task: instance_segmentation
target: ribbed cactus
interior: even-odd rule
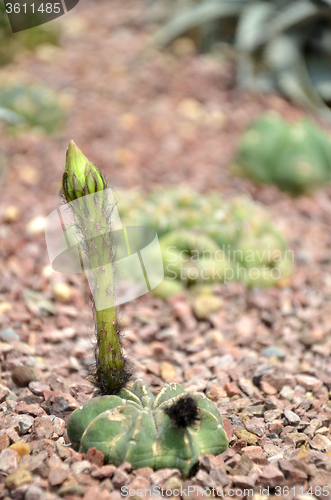
[[[155,189],[146,195],[138,191],[124,193],[118,200],[118,208],[122,220],[129,224],[147,225],[153,227],[158,233],[164,264],[165,278],[161,284],[153,290],[154,294],[163,299],[180,292],[187,286],[198,285],[209,285],[216,282],[241,281],[249,287],[257,286],[266,288],[280,283],[291,274],[293,257],[285,255],[288,248],[285,238],[272,221],[263,207],[243,196],[225,201],[216,191],[201,195],[186,187],[172,188]]]
[[[322,186],[331,180],[331,141],[327,134],[312,123],[307,120],[303,120],[292,124],[286,121],[274,113],[268,113],[258,118],[244,133],[240,140],[235,161],[235,170],[240,174],[263,183],[274,183],[281,189],[296,195],[306,192],[310,192],[316,188]]]
[[[149,466],[155,470],[162,468],[178,468],[185,478],[193,471],[201,454],[221,454],[228,446],[228,441],[219,412],[213,403],[202,393],[186,393],[180,384],[174,383],[167,384],[155,397],[142,380],[137,380],[131,389],[123,389],[115,396],[97,397],[91,400],[83,407],[74,411],[68,423],[68,435],[80,452],[85,452],[94,446],[104,454],[106,463],[111,463],[118,466],[127,460],[134,468]]]
[[[52,88],[42,85],[29,85],[21,83],[17,83],[14,85],[0,85],[0,120],[4,120],[8,127],[15,131],[33,127],[42,131],[50,134],[58,130],[63,124],[67,114],[65,109],[66,105],[66,99],[58,94]],[[16,37],[20,33],[13,35]]]
[[[126,367],[127,360],[122,353],[114,305],[96,311],[97,335],[97,349],[95,382],[101,395],[93,398],[83,407],[74,411],[68,422],[68,435],[74,446],[81,452],[85,452],[94,446],[104,454],[105,462],[119,465],[125,461],[129,461],[133,468],[148,466],[157,469],[166,467],[177,468],[187,477],[197,465],[199,455],[207,453],[219,454],[227,448],[228,442],[220,414],[212,402],[203,394],[198,393],[186,394],[182,386],[174,383],[166,386],[155,397],[143,381],[137,380],[130,390],[127,386],[130,374]],[[101,295],[114,296],[113,266],[114,258],[114,245],[111,220],[112,208],[108,206],[106,191],[107,186],[103,175],[82,153],[72,141],[67,151],[66,168],[63,177],[63,192],[73,211],[85,257],[82,261],[87,264],[92,274],[92,292],[97,306]]]

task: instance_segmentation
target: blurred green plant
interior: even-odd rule
[[[17,33],[13,34],[5,8],[5,2],[1,0],[0,3],[0,66],[6,64],[10,63],[13,58],[22,51],[29,51],[34,50],[37,46],[45,44],[52,44],[56,45],[59,43],[60,33],[59,25],[54,26],[54,22],[52,25],[45,24]],[[27,13],[26,16],[32,15],[35,17],[38,13]]]
[[[193,37],[198,47],[204,51],[211,51],[224,42],[233,44],[238,53],[237,62],[237,80],[239,85],[254,90],[269,91],[275,89],[280,90],[287,97],[317,113],[331,122],[331,112],[328,106],[331,102],[331,0],[178,0],[173,8],[163,12],[161,19],[168,11],[168,22],[155,34],[154,41],[158,46],[166,46],[179,37],[186,35]]]
[[[66,117],[65,104],[64,100],[52,89],[42,85],[27,85],[23,84],[7,85],[0,86],[0,120],[3,120],[8,128],[10,132],[17,132],[27,128],[37,128],[49,134],[58,130],[63,124]]]
[[[275,113],[265,113],[253,122],[249,128],[241,136],[235,160],[234,169],[236,173],[262,183],[274,183],[282,190],[298,196],[303,193],[310,193],[315,189],[322,186],[331,180],[331,138],[322,130],[308,120],[302,120],[291,124]]]
[[[6,168],[5,157],[0,148],[0,180],[4,185],[6,178]]]
[[[288,246],[282,233],[274,224],[263,207],[245,197],[240,197],[225,201],[217,191],[202,195],[186,187],[155,188],[147,195],[137,190],[131,192],[119,193],[118,207],[123,225],[141,225],[153,227],[157,231],[162,252],[166,279],[152,292],[162,298],[166,298],[183,290],[188,286],[202,287],[217,282],[240,281],[251,287],[257,286],[265,288],[278,284],[280,286],[286,282],[292,271],[293,258],[288,258]]]

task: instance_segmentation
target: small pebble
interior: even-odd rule
[[[75,495],[83,497],[85,494],[85,487],[72,481],[68,480],[69,481],[65,481],[61,488],[57,491],[60,496],[71,495]]]
[[[290,410],[286,410],[285,409],[284,414],[289,423],[293,425],[299,424],[300,420],[300,417],[292,411]]]
[[[165,381],[172,379],[176,377],[176,370],[172,364],[168,362],[162,362],[160,366],[160,370],[161,378]]]
[[[65,283],[55,283],[53,286],[53,291],[55,300],[62,303],[67,303],[71,301],[72,297],[72,289],[70,286]]]
[[[29,383],[29,388],[33,394],[37,395],[38,396],[43,396],[44,391],[48,391],[50,390],[50,386],[49,385],[39,381],[33,381]]]
[[[7,488],[11,490],[17,488],[22,485],[26,483],[32,483],[34,480],[33,475],[27,470],[22,468],[11,474],[6,478],[5,484]]]
[[[0,471],[2,471],[7,474],[11,474],[13,472],[17,469],[19,457],[18,454],[15,450],[8,448],[7,448],[0,452]]]
[[[19,434],[27,434],[30,429],[31,429],[34,422],[34,420],[31,416],[27,415],[20,415],[18,420],[19,426]]]
[[[24,500],[43,500],[45,496],[45,492],[39,487],[33,484],[27,490],[24,497]]]
[[[294,390],[289,386],[284,386],[280,392],[279,394],[280,398],[289,400],[290,402],[293,398],[294,396]]]
[[[279,348],[274,346],[271,346],[266,348],[262,351],[262,355],[268,358],[274,358],[283,359],[285,358],[285,354],[283,350]]]
[[[30,220],[26,227],[27,233],[31,235],[37,235],[43,233],[45,228],[45,217],[41,216],[38,216],[31,220]]]
[[[34,368],[20,365],[20,366],[15,367],[11,374],[11,377],[14,383],[19,387],[26,387],[28,386],[30,382],[39,380],[38,379],[38,375]]]
[[[18,334],[11,328],[9,328],[1,330],[0,336],[1,338],[4,342],[9,342],[9,344],[11,340],[20,340],[20,338]]]
[[[193,307],[195,315],[199,319],[208,319],[210,315],[217,311],[221,308],[223,303],[221,299],[215,296],[211,295],[201,295],[196,299]]]

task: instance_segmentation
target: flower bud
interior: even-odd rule
[[[67,150],[65,171],[63,175],[62,187],[66,200],[70,202],[83,196],[103,190],[107,188],[107,184],[103,175],[83,154],[73,141],[71,141]]]

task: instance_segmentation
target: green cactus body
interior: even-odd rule
[[[290,132],[286,146],[283,151],[276,169],[276,182],[282,189],[300,193],[301,192],[312,190],[323,185],[326,181],[330,181],[331,167],[331,142],[326,137],[323,132],[319,130],[307,121],[296,123]]]
[[[31,127],[49,134],[59,130],[64,123],[67,115],[65,108],[64,101],[51,88],[41,85],[30,85],[18,83],[14,85],[0,85],[0,109],[6,111],[8,116],[7,124],[12,132],[19,132]],[[0,50],[0,61],[1,59],[1,48]]]
[[[225,276],[229,280],[230,277],[234,275],[233,264],[223,257],[223,259],[218,256],[218,260],[211,258],[202,258],[199,262],[199,269],[201,277],[208,281],[215,282],[224,280]]]
[[[210,275],[215,271],[221,270],[223,266],[219,261],[213,261],[213,257],[218,253],[222,253],[218,245],[209,236],[204,234],[200,231],[198,233],[192,230],[176,230],[169,233],[161,238],[160,243],[164,265],[165,276],[170,279],[180,279],[187,284],[192,284],[201,279],[201,271],[204,270],[205,279],[211,279]],[[207,254],[207,258],[203,257]]]
[[[228,440],[224,430],[221,417],[215,405],[202,393],[194,393],[190,394],[196,403],[198,410],[198,420],[193,424],[185,428],[179,428],[175,426],[165,410],[182,398],[185,392],[181,384],[173,383],[165,386],[155,397],[142,380],[137,380],[130,390],[125,388],[116,396],[105,396],[92,399],[82,408],[75,410],[68,421],[68,435],[80,452],[86,452],[90,448],[95,447],[105,455],[105,463],[119,465],[125,461],[131,462],[133,468],[148,466],[156,470],[162,468],[178,468],[184,476],[188,476],[197,464],[199,455],[208,453],[217,455],[223,452],[228,446]]]
[[[167,279],[164,279],[153,291],[153,295],[157,298],[159,298],[163,300],[166,300],[172,296],[179,294],[180,294],[185,291],[184,290],[184,286],[179,281]]]
[[[277,268],[281,271],[281,277],[288,277],[292,271],[292,262],[283,262],[285,253],[288,248],[285,238],[272,222],[264,208],[245,197],[238,197],[224,201],[218,192],[211,192],[205,195],[197,193],[187,187],[172,188],[158,189],[152,190],[147,196],[135,190],[132,194],[126,193],[118,203],[121,219],[126,221],[128,225],[135,224],[153,227],[158,233],[164,265],[165,279],[153,292],[157,297],[166,298],[179,292],[185,287],[198,287],[220,281],[240,280],[249,287],[258,286],[263,288],[282,283],[278,273],[272,269]],[[282,132],[281,142],[271,133],[270,142],[275,157],[278,149],[287,140],[281,119],[276,118],[276,129]],[[263,266],[269,268],[258,275],[258,279],[253,279],[254,270],[249,278],[246,271],[254,267],[260,271]],[[256,144],[256,132],[263,137],[264,127],[258,122],[253,143]],[[266,162],[269,157],[263,149],[257,163]],[[265,118],[270,131],[273,127],[274,116]],[[254,158],[253,151],[250,158]]]
[[[262,183],[274,183],[281,189],[296,195],[306,192],[310,192],[318,187],[331,180],[331,142],[325,133],[307,120],[291,124],[274,114],[267,113],[256,120],[241,137],[235,161],[235,170],[240,174]]]

